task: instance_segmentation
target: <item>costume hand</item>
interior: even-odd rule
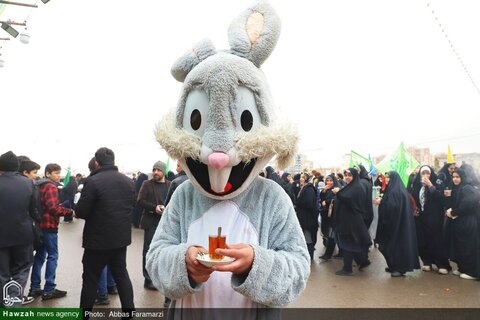
[[[187,271],[189,276],[194,282],[198,284],[206,282],[209,279],[210,275],[214,270],[206,267],[201,264],[196,260],[196,256],[200,253],[208,253],[208,250],[202,247],[191,246],[187,250],[185,258],[186,263],[187,267]]]
[[[236,259],[235,261],[229,264],[225,265],[221,265],[213,266],[212,269],[219,271],[226,271],[231,272],[234,274],[244,274],[249,272],[253,264],[254,256],[254,252],[253,248],[249,245],[244,243],[234,244],[226,245],[227,249],[216,249],[216,253],[219,254],[231,257]]]

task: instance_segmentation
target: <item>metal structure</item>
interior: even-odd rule
[[[0,41],[4,41],[5,42],[11,40],[12,37],[16,39],[18,35],[19,37],[21,43],[28,44],[30,41],[30,36],[26,32],[27,21],[21,22],[16,22],[11,19],[6,20],[0,20],[0,28],[7,32],[11,37],[5,37],[0,37]],[[24,7],[33,8],[38,8],[37,4],[33,4],[24,2],[10,1],[0,0],[0,9],[4,9],[5,5],[10,5]],[[0,43],[0,67],[3,67],[5,63],[4,59],[3,59],[1,51],[2,47]],[[21,33],[12,26],[20,26],[25,27],[25,31]],[[51,0],[40,0],[45,4]],[[0,14],[4,11],[0,10]]]
[[[34,4],[22,3],[18,2],[6,1],[0,0],[0,4],[14,5],[28,7],[34,8],[38,8],[38,6]],[[42,0],[42,2],[46,3],[47,1]]]

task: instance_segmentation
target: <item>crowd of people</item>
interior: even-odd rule
[[[427,272],[435,270],[444,275],[450,272],[464,279],[480,280],[480,183],[473,167],[464,163],[459,167],[454,163],[446,163],[437,174],[432,167],[425,165],[421,166],[409,176],[409,180],[405,183],[397,172],[392,171],[377,175],[375,180],[362,164],[345,170],[341,173],[332,173],[324,177],[319,172],[303,173],[293,176],[284,172],[277,172],[269,166],[262,174],[267,178],[278,182],[289,196],[294,204],[298,219],[304,233],[311,259],[317,242],[317,232],[319,227],[325,250],[319,257],[322,261],[330,261],[332,257],[343,258],[343,267],[335,273],[341,276],[353,275],[353,260],[360,270],[371,265],[368,256],[369,249],[376,245],[385,258],[386,266],[385,271],[390,273],[392,277],[399,277],[417,269]],[[374,211],[378,211],[377,222],[373,225]],[[378,197],[374,196],[373,189],[378,189]],[[337,253],[333,255],[337,246]]]
[[[60,183],[61,166],[54,163],[47,164],[44,170],[44,178],[39,178],[40,165],[24,156],[17,156],[10,151],[0,156],[0,283],[2,287],[12,279],[25,288],[30,274],[30,290],[14,306],[30,303],[37,297],[46,300],[64,297],[68,292],[58,289],[55,280],[58,257],[58,229],[61,215],[65,223],[73,222],[73,217],[85,220],[83,236],[83,281],[80,306],[86,310],[91,310],[95,304],[109,304],[108,294],[118,294],[125,311],[134,309],[133,289],[126,266],[126,250],[131,241],[131,226],[144,229],[143,263],[144,288],[157,291],[145,267],[147,252],[163,213],[175,189],[188,178],[178,163],[176,176],[167,177],[165,163],[158,161],[154,163],[150,179],[143,173],[132,179],[119,172],[115,164],[114,152],[107,148],[99,148],[88,165],[91,174],[86,178],[79,174],[64,186]],[[272,167],[267,167],[261,175],[278,183],[287,193],[293,204],[312,261],[319,234],[326,250],[318,257],[324,262],[338,257],[343,259],[343,267],[335,273],[340,276],[353,276],[353,261],[362,270],[370,265],[369,250],[375,244],[385,259],[387,272],[393,277],[400,277],[419,268],[425,272],[437,270],[439,274],[453,273],[464,279],[480,279],[480,183],[473,168],[467,164],[447,163],[437,174],[431,166],[420,166],[417,172],[412,173],[406,187],[397,171],[390,171],[373,179],[362,165],[324,176],[316,171],[294,175],[276,172]],[[380,190],[381,197],[371,197],[375,188]],[[46,264],[43,285],[41,269]],[[165,307],[171,303],[166,296]],[[374,218],[379,220],[372,226]]]
[[[85,310],[92,310],[93,306],[109,304],[108,294],[119,294],[123,310],[130,311],[134,309],[134,298],[133,290],[126,266],[126,251],[131,242],[132,227],[144,229],[143,267],[144,287],[149,290],[156,290],[145,268],[145,257],[151,241],[164,210],[173,192],[187,177],[178,163],[177,174],[167,179],[165,163],[158,161],[154,163],[150,179],[142,172],[134,180],[119,172],[115,164],[115,156],[113,151],[107,148],[99,148],[88,164],[90,175],[84,178],[81,174],[77,174],[73,180],[60,182],[62,166],[54,163],[46,164],[44,171],[44,178],[40,178],[40,165],[25,156],[17,156],[11,151],[0,156],[0,282],[2,288],[13,280],[22,288],[20,293],[17,286],[13,286],[9,296],[22,297],[8,304],[2,299],[3,307],[18,307],[32,302],[36,298],[47,300],[65,297],[68,292],[58,288],[55,280],[58,261],[58,230],[60,222],[71,223],[76,218],[85,220],[82,245],[84,249],[82,284],[80,306]],[[23,291],[30,276],[30,288],[27,295]],[[45,264],[43,284],[41,270]],[[166,297],[165,306],[171,301]]]

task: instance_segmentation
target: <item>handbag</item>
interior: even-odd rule
[[[34,250],[38,250],[43,244],[43,232],[42,230],[37,223],[33,222],[32,224],[32,228],[34,239],[33,245],[34,249]]]

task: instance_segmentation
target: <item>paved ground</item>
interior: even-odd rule
[[[431,307],[476,308],[480,307],[480,283],[476,281],[465,280],[453,275],[440,275],[434,271],[429,273],[417,271],[403,278],[391,278],[388,273],[384,272],[385,264],[382,256],[375,248],[370,254],[371,264],[366,270],[359,272],[356,269],[353,277],[342,277],[334,275],[335,271],[341,268],[342,263],[339,259],[321,263],[318,257],[322,252],[324,248],[318,248],[311,266],[311,273],[306,290],[298,299],[289,306],[296,308],[344,308],[411,307],[433,308]],[[69,294],[64,298],[46,301],[36,300],[28,307],[78,307],[80,298],[82,266],[81,259],[83,252],[81,245],[83,225],[83,220],[76,220],[73,224],[60,224],[59,241],[59,249],[60,255],[57,273],[57,285],[59,289],[67,290]],[[143,278],[141,269],[143,236],[143,231],[139,229],[133,229],[133,243],[128,249],[128,268],[134,289],[136,307],[163,307],[163,296],[157,292],[145,290],[143,286]],[[118,296],[111,296],[111,303],[108,307],[120,307]]]

